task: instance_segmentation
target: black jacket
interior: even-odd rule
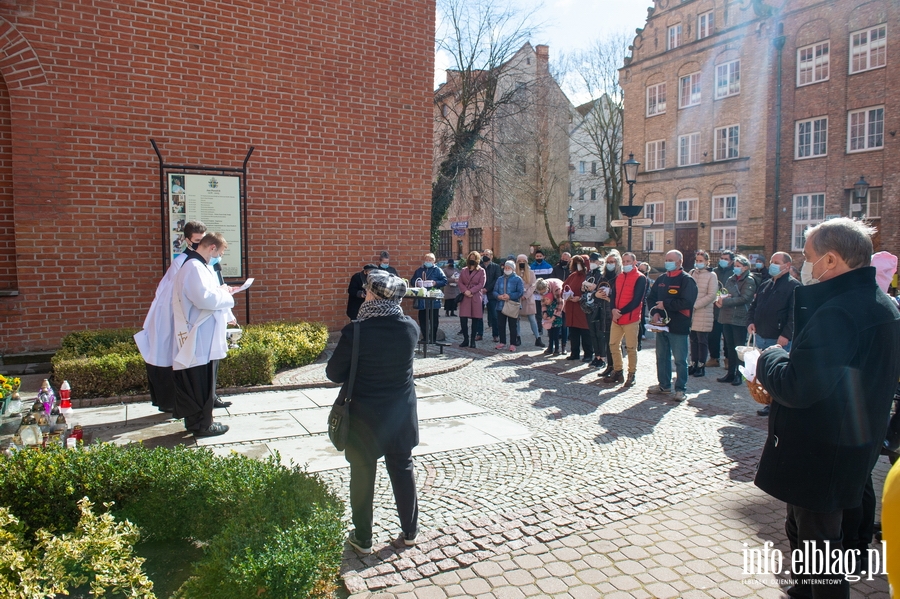
[[[776,279],[770,278],[759,286],[748,312],[747,322],[755,325],[757,335],[767,339],[777,339],[780,335],[789,340],[793,339],[793,312],[794,290],[801,284],[786,273]]]
[[[698,293],[698,288],[693,278],[682,270],[679,275],[673,277],[666,273],[661,274],[654,283],[647,298],[648,311],[652,310],[658,301],[662,301],[667,314],[670,319],[668,326],[669,332],[673,334],[688,335],[690,331],[693,309]]]
[[[595,297],[595,301],[598,307],[589,318],[588,320],[599,321],[600,325],[600,330],[604,332],[609,332],[612,321],[612,298],[614,291],[615,279],[617,275],[616,271],[611,272],[605,271],[604,267],[604,272],[598,283],[604,282],[610,286],[610,290],[608,294],[609,300],[603,300]]]
[[[570,271],[569,262],[565,262],[559,261],[553,268],[552,277],[560,280],[565,281],[571,273]]]
[[[416,394],[413,376],[413,356],[419,333],[419,327],[412,318],[402,315],[370,318],[361,321],[358,366],[350,407],[350,427],[348,444],[374,460],[388,452],[406,452],[419,444]],[[347,383],[351,365],[353,334],[353,322],[343,328],[339,342],[326,367],[326,376],[336,383]]]
[[[484,288],[486,294],[490,299],[496,283],[503,274],[503,270],[501,266],[492,261],[487,263],[482,263],[482,267],[485,269],[486,279]]]
[[[900,373],[900,314],[887,295],[876,286],[874,267],[864,267],[817,284],[796,289],[794,309],[795,334],[790,354],[779,348],[765,351],[759,359],[757,377],[773,398],[768,424],[768,437],[763,450],[755,480],[757,486],[775,498],[813,511],[828,512],[860,506],[866,481],[878,457],[886,432],[892,399]]]
[[[348,300],[346,312],[347,316],[352,320],[357,317],[360,307],[365,300],[366,295],[365,288],[365,277],[362,271],[352,276],[348,286]]]

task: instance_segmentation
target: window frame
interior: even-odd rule
[[[648,86],[646,90],[646,116],[649,117],[661,115],[666,113],[666,106],[667,94],[666,83],[662,82],[654,85]],[[655,100],[654,109],[651,112],[651,89]],[[662,94],[662,101],[658,100]],[[662,92],[660,95],[660,88]]]
[[[828,115],[799,120],[795,122],[794,149],[794,160],[804,160],[825,157],[828,155]],[[800,155],[801,147],[805,147],[808,144],[801,144],[801,126],[808,123],[812,128],[807,134],[809,137],[809,145],[810,154],[803,156]],[[825,121],[824,132],[815,130],[816,122]],[[825,150],[823,153],[815,153],[816,147],[823,145]],[[815,141],[817,135],[824,135],[824,141]]]
[[[740,94],[741,59],[735,59],[715,66],[715,100],[722,99]],[[720,86],[720,70],[725,68],[725,86]],[[725,93],[720,93],[721,89],[725,89]],[[730,67],[736,66],[736,69]]]
[[[642,244],[643,251],[646,253],[663,253],[665,245],[664,233],[665,233],[664,229],[644,229],[643,233]],[[647,247],[648,236],[653,236],[653,249]]]
[[[586,188],[583,187],[579,187],[578,201],[585,201],[586,193]]]
[[[592,201],[596,201],[597,199],[597,189],[596,187],[592,187],[591,189],[590,187],[590,200]]]
[[[649,141],[645,145],[645,172],[652,172],[666,169],[666,139]],[[651,145],[654,148],[651,150]]]
[[[699,198],[684,198],[680,199],[676,199],[675,210],[675,224],[694,223],[699,222]],[[682,220],[680,216],[681,206],[687,204],[687,218]]]
[[[885,109],[884,105],[880,105],[853,110],[847,112],[847,145],[846,150],[848,154],[853,153],[882,150],[885,144],[884,133],[884,113]],[[853,116],[859,114],[866,114],[864,126],[866,131],[862,137],[866,142],[864,147],[852,148],[853,142],[859,137],[853,137],[852,132],[854,126],[853,121]],[[873,111],[881,111],[880,128],[880,133],[871,133],[870,126],[880,121],[869,121],[869,114]],[[869,140],[873,135],[880,136],[881,145],[869,145]]]
[[[700,164],[700,132],[692,132],[678,137],[678,167],[684,167]],[[696,144],[689,144],[688,152],[690,161],[690,154],[693,154],[692,150],[696,147],[696,162],[683,162],[682,159],[683,152],[682,151],[682,142],[686,139],[693,139],[696,135]]]
[[[715,138],[714,151],[714,161],[723,161],[736,159],[740,157],[740,124],[733,124],[715,128],[714,133]],[[722,148],[724,156],[720,157],[720,142],[724,142]],[[719,137],[722,131],[726,132],[724,138]],[[732,136],[732,131],[736,131],[736,136]],[[735,143],[731,143],[733,139],[737,139]],[[734,155],[731,155],[733,150]]]
[[[682,45],[683,28],[681,23],[667,27],[667,36],[666,47],[667,51],[674,50]],[[673,44],[673,32],[675,38]]]
[[[810,192],[808,193],[794,194],[792,197],[792,216],[791,241],[792,251],[802,251],[805,243],[803,236],[807,228],[825,221],[825,208],[826,196],[825,192]],[[806,219],[798,219],[798,199],[807,198],[809,205],[806,207],[809,211]],[[821,199],[821,207],[814,208],[821,211],[821,218],[814,218],[812,202],[814,198],[817,200]],[[798,236],[797,226],[805,226]],[[800,238],[800,244],[796,243]]]
[[[714,222],[733,221],[737,220],[737,216],[739,203],[739,196],[736,194],[723,194],[711,196],[711,211],[710,220]],[[728,199],[734,198],[733,212],[733,216],[728,216],[729,212]],[[720,206],[717,206],[718,200],[724,200],[722,207],[722,216],[717,216],[717,210]]]
[[[651,202],[644,203],[643,213],[643,217],[653,219],[653,226],[665,223],[665,203],[662,201],[655,201]],[[658,222],[655,217],[658,215],[662,218]],[[654,216],[648,216],[652,212]]]
[[[712,10],[699,14],[697,18],[697,40],[704,39],[711,36],[714,28],[714,11]],[[705,24],[702,22],[705,20]]]
[[[713,253],[728,249],[735,252],[737,248],[736,238],[737,240],[737,226],[735,225],[727,226],[711,227],[710,232],[710,252]],[[734,237],[734,243],[730,246],[724,246],[728,239],[728,233],[732,233]],[[722,237],[721,247],[716,247],[715,236],[716,238],[717,233],[721,233]]]
[[[866,197],[860,205],[860,210],[856,211],[852,209],[855,201],[855,190],[851,189],[849,190],[851,201],[850,208],[847,212],[851,218],[857,218],[867,220],[881,220],[884,203],[883,187],[870,187],[867,191]],[[873,192],[877,192],[878,201],[874,203],[878,208],[878,214],[873,217],[870,213],[870,208],[873,203],[872,198]]]
[[[589,220],[589,227],[592,228],[596,228],[596,215],[590,215]]]
[[[850,33],[849,42],[849,51],[848,70],[850,75],[886,67],[887,59],[887,37],[886,32],[887,22],[881,24],[865,28]],[[854,36],[864,33],[867,35],[867,39],[864,50],[866,62],[866,67],[854,70]],[[881,64],[872,66],[872,32],[883,30],[883,35],[880,39],[881,42],[876,50],[880,49],[880,54],[882,58]]]
[[[579,216],[578,214],[578,224],[579,228],[585,228],[585,216],[584,214],[580,214]]]
[[[830,80],[830,39],[822,41],[814,43],[797,49],[797,54],[796,58],[797,62],[796,87],[802,87]],[[808,50],[812,52],[811,66],[808,71],[811,75],[811,80],[806,82],[801,82],[801,74],[804,73],[801,58],[801,53]],[[826,73],[824,77],[820,78],[816,78],[816,73],[820,65],[817,65],[818,59],[817,51],[821,46],[825,46],[827,58],[824,63]]]
[[[702,101],[702,87],[701,72],[698,71],[679,77],[679,95],[678,97],[679,109],[683,109],[700,105]],[[683,104],[685,83],[689,89],[688,100],[689,103]],[[694,92],[695,86],[697,90],[696,95],[696,100],[694,100]],[[696,76],[696,86],[694,79]]]

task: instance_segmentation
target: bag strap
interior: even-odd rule
[[[352,397],[352,393],[357,371],[359,348],[359,334],[360,328],[358,319],[353,321],[354,329],[354,335],[352,348],[350,374],[349,373],[346,401],[350,401]]]

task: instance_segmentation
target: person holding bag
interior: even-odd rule
[[[517,350],[515,344],[518,334],[519,303],[524,293],[524,282],[515,272],[516,263],[509,259],[504,266],[503,274],[495,284],[492,296],[497,302],[496,312],[497,316],[499,333],[499,342],[495,349],[501,350],[506,348],[506,330],[508,326],[510,337],[509,351],[513,352]]]
[[[726,295],[721,296],[716,300],[715,304],[719,309],[718,321],[722,324],[722,328],[725,339],[725,349],[728,362],[728,370],[725,376],[715,379],[719,382],[741,387],[743,383],[743,377],[737,369],[741,363],[736,352],[736,346],[745,344],[747,337],[748,317],[749,309],[757,290],[756,279],[749,274],[750,268],[750,261],[742,255],[736,255],[734,259],[733,275],[727,279],[725,285]]]
[[[592,361],[594,352],[589,334],[587,316],[580,305],[583,286],[585,282],[589,261],[587,255],[577,255],[572,258],[572,273],[565,281],[565,286],[573,293],[566,299],[565,308],[565,323],[568,328],[571,341],[571,352],[566,360],[577,360],[582,359],[580,354],[582,349],[587,362]]]
[[[403,313],[400,303],[407,290],[407,284],[400,278],[379,269],[370,272],[366,284],[366,300],[360,308],[357,320],[343,328],[339,342],[326,367],[326,376],[332,381],[349,385],[354,343],[354,325],[359,328],[357,367],[349,410],[349,427],[344,457],[350,463],[350,502],[354,529],[347,542],[362,554],[372,553],[373,504],[377,462],[383,456],[390,477],[399,517],[403,543],[408,546],[416,545],[418,530],[418,511],[416,486],[411,451],[419,442],[416,392],[413,377],[413,360],[420,329],[413,319]]]
[[[476,338],[479,333],[479,326],[482,322],[484,305],[483,301],[486,272],[480,265],[481,257],[478,252],[473,251],[468,254],[466,267],[461,271],[458,282],[460,295],[458,297],[458,309],[461,329],[463,333],[463,340],[459,347],[476,348]],[[468,329],[468,323],[471,319],[471,338]]]

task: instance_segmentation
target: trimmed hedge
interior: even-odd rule
[[[127,328],[76,332],[68,334],[63,340],[61,348],[52,359],[54,380],[59,383],[67,379],[72,387],[72,398],[86,398],[145,393],[149,390],[145,366],[133,338],[138,329]],[[303,366],[314,362],[327,345],[328,330],[324,323],[296,321],[276,321],[268,323],[245,326],[238,350],[229,350],[228,356],[220,362],[218,380],[219,387],[233,387],[270,384],[278,370]]]
[[[234,454],[224,459],[206,449],[166,448],[147,449],[140,445],[95,444],[76,452],[50,446],[42,451],[19,451],[10,456],[0,456],[0,505],[8,506],[31,537],[39,527],[62,534],[74,530],[79,518],[77,499],[86,496],[98,507],[113,500],[112,513],[117,520],[127,519],[139,527],[143,539],[171,542],[189,540],[207,545],[204,555],[194,566],[193,575],[180,589],[176,597],[217,599],[330,597],[339,569],[343,547],[342,503],[317,476],[280,465],[277,456],[262,462]]]

